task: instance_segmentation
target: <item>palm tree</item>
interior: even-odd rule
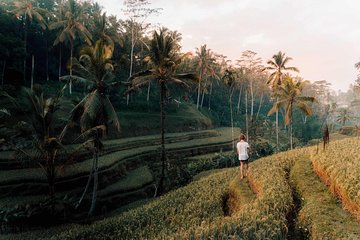
[[[236,83],[237,77],[236,71],[230,68],[225,70],[223,78],[222,78],[225,84],[225,85],[229,87],[229,101],[231,120],[232,136],[232,140],[234,140],[234,131],[233,117],[232,102],[232,98],[234,91],[237,86],[237,81]],[[233,145],[233,150],[235,147],[233,143]]]
[[[67,164],[66,154],[60,154],[61,151],[67,152],[61,143],[62,139],[62,134],[55,132],[55,114],[60,108],[61,98],[65,89],[65,87],[60,90],[56,96],[45,98],[43,94],[36,94],[31,90],[25,88],[22,89],[21,104],[15,99],[7,95],[15,105],[19,109],[24,112],[24,116],[27,117],[29,123],[31,124],[34,138],[33,143],[34,144],[33,148],[29,150],[23,149],[17,149],[16,154],[17,159],[30,163],[36,163],[43,171],[47,179],[49,190],[49,197],[54,211],[55,197],[55,181],[59,171]]]
[[[24,83],[26,80],[26,68],[27,46],[27,38],[29,23],[30,25],[34,19],[40,26],[43,30],[47,27],[44,19],[42,15],[46,13],[46,10],[43,9],[38,7],[34,7],[30,0],[18,0],[14,2],[15,9],[12,11],[16,16],[18,18],[22,18],[24,26],[24,48],[25,52],[23,70],[23,77]],[[31,83],[31,89],[33,84],[34,83]]]
[[[282,85],[278,86],[275,95],[278,100],[277,101],[267,115],[270,115],[279,110],[280,108],[285,107],[285,124],[290,126],[290,142],[291,150],[293,147],[292,131],[293,117],[293,110],[295,106],[305,114],[309,116],[312,115],[312,110],[308,103],[312,103],[315,99],[314,97],[302,96],[301,94],[304,87],[309,81],[302,81],[301,79],[297,80],[287,75],[286,77],[282,79]]]
[[[98,158],[99,151],[102,149],[101,139],[105,132],[107,132],[110,124],[114,125],[117,131],[120,131],[120,124],[117,115],[111,102],[106,94],[109,89],[113,84],[111,81],[113,77],[112,73],[113,69],[110,59],[113,53],[104,45],[103,41],[98,40],[93,48],[91,45],[84,48],[80,51],[80,59],[73,58],[73,65],[76,75],[72,76],[64,76],[61,80],[68,80],[72,79],[75,83],[79,82],[88,86],[91,90],[74,108],[71,113],[70,122],[80,121],[82,135],[80,136],[88,140],[83,145],[91,144],[93,152],[93,166],[89,175],[88,181],[83,194],[78,203],[80,204],[86,192],[92,178],[94,179],[92,203],[88,214],[91,215],[95,209],[97,196]]]
[[[211,50],[212,49],[207,49],[206,43],[205,45],[200,46],[200,49],[197,48],[196,52],[198,60],[197,61],[197,65],[196,70],[199,74],[198,92],[197,99],[197,110],[199,107],[200,103],[201,85],[203,85],[203,91],[202,89],[203,95],[201,105],[202,107],[203,98],[204,96],[207,78],[210,76],[215,76],[214,64],[215,60],[215,59]]]
[[[347,122],[353,119],[352,113],[349,109],[345,108],[341,108],[338,110],[339,114],[336,119],[337,122],[341,123],[341,124],[343,127],[346,123]]]
[[[92,35],[87,29],[81,22],[81,17],[82,15],[81,8],[75,0],[69,0],[68,3],[69,5],[67,10],[64,15],[65,19],[63,20],[61,15],[57,22],[52,23],[49,27],[51,30],[56,29],[61,29],[59,32],[57,37],[54,42],[54,46],[60,43],[64,42],[70,45],[71,50],[70,55],[70,67],[69,65],[70,72],[70,76],[72,76],[73,66],[73,53],[75,41],[77,36],[85,41],[88,45],[92,45],[91,44]],[[72,91],[72,79],[70,79],[69,90],[71,95]]]
[[[267,84],[271,84],[274,93],[275,92],[276,92],[278,86],[280,86],[285,72],[288,71],[292,71],[299,72],[299,70],[295,67],[286,67],[286,64],[293,58],[289,57],[285,57],[285,53],[282,53],[280,50],[277,54],[273,55],[272,60],[268,60],[267,63],[269,66],[264,68],[263,71],[268,70],[272,71],[272,72],[269,77]],[[278,116],[278,111],[276,111],[276,130],[277,146],[279,146],[279,137]]]
[[[185,73],[179,75],[176,71],[177,67],[181,62],[182,58],[187,54],[180,56],[178,53],[177,42],[166,29],[162,28],[159,32],[154,31],[152,39],[150,43],[150,53],[147,58],[150,67],[148,70],[134,74],[128,79],[131,83],[130,91],[146,85],[150,82],[155,81],[158,83],[160,90],[160,117],[161,139],[161,156],[162,168],[161,177],[159,181],[159,194],[161,194],[163,190],[163,186],[165,175],[166,156],[165,149],[165,98],[167,86],[168,84],[172,83],[186,87],[190,87],[189,85],[192,81],[196,81],[197,77],[193,74]]]

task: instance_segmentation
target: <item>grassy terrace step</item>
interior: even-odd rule
[[[341,199],[343,206],[359,219],[360,219],[360,146],[360,137],[353,137],[329,143],[328,147],[325,151],[319,150],[317,154],[316,151],[312,151],[311,158],[315,171],[320,177],[326,185],[328,185],[332,193],[336,195]]]
[[[250,187],[248,179],[246,178],[240,180],[240,176],[238,174],[230,183],[228,197],[229,197],[227,203],[229,210],[228,214],[230,215],[230,216],[238,213],[242,208],[248,204],[250,204],[255,200],[256,196],[255,194]]]
[[[299,213],[298,217],[299,227],[310,232],[311,239],[360,239],[360,223],[349,213],[342,208],[337,199],[332,196],[329,192],[328,189],[314,172],[311,162],[305,156],[296,160],[295,164],[291,172],[290,178],[302,200],[302,208]]]
[[[142,156],[154,155],[157,154],[160,146],[156,145],[154,146],[148,146],[125,150],[116,152],[99,157],[99,169],[100,174],[116,168],[119,164],[131,159],[137,160]],[[187,151],[192,150],[196,151],[197,148],[221,145],[228,145],[232,142],[231,137],[231,128],[225,128],[218,130],[220,135],[218,136],[201,139],[188,140],[184,142],[180,142],[168,144],[166,146],[168,152],[185,150]],[[45,183],[46,179],[40,168],[31,168],[29,169],[23,169],[0,171],[0,186],[4,186],[12,184],[20,184],[24,182],[31,183]],[[87,176],[92,166],[92,159],[88,159],[88,160],[73,164],[74,165],[68,167],[60,178],[58,183],[76,178],[83,178]]]
[[[160,135],[146,135],[148,136],[135,137],[118,139],[110,140],[105,140],[104,143],[105,148],[102,154],[106,154],[122,150],[141,147],[142,146],[149,146],[160,145]],[[219,136],[222,129],[216,130],[207,130],[190,132],[182,133],[172,133],[166,134],[165,141],[166,144],[174,143],[179,142],[196,139],[206,138]],[[0,151],[0,169],[12,169],[21,168],[21,162],[14,160],[14,151]],[[78,157],[78,161],[84,160],[91,157],[91,154],[84,150],[79,153]],[[67,147],[69,152],[71,152],[79,146],[79,144],[67,145]]]

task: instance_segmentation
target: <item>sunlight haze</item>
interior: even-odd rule
[[[360,2],[353,0],[322,0],[314,1],[310,0],[298,1],[274,0],[245,0],[241,1],[229,0],[222,1],[206,0],[197,1],[183,0],[179,1],[153,0],[151,7],[159,7],[163,8],[161,15],[151,17],[151,22],[157,23],[182,33],[182,41],[183,51],[192,51],[204,44],[217,53],[223,54],[231,60],[237,60],[243,51],[248,50],[256,51],[265,62],[280,50],[294,59],[288,65],[298,67],[300,71],[299,76],[311,81],[326,80],[331,83],[333,89],[346,91],[356,78],[356,70],[353,65],[359,61],[360,51],[359,41],[360,37],[360,30],[357,25],[360,21]],[[100,2],[106,12],[124,18],[122,11],[124,1],[114,0],[105,0]]]

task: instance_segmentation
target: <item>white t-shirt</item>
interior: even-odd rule
[[[247,160],[249,158],[248,153],[249,144],[246,142],[242,140],[241,141],[237,143],[237,149],[239,154],[238,155],[238,159],[241,160]]]

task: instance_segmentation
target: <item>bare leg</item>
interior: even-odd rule
[[[243,163],[244,162],[240,161],[240,178],[243,179]]]
[[[248,176],[248,162],[246,162],[246,169],[245,176]]]

